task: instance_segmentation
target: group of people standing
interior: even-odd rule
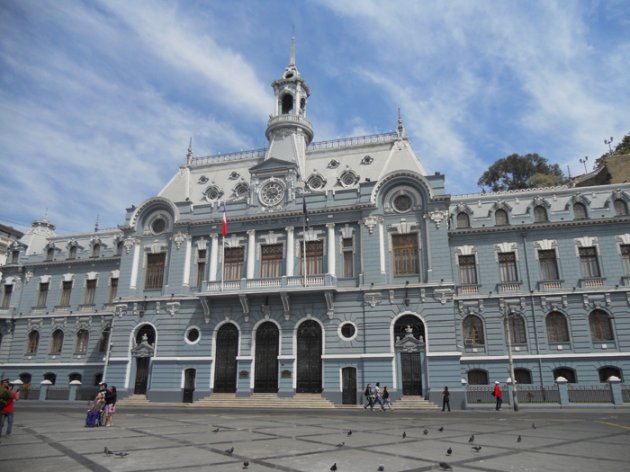
[[[381,411],[385,411],[385,405],[387,405],[391,411],[392,407],[389,397],[390,396],[387,385],[386,387],[385,385],[381,391],[380,382],[376,382],[374,386],[368,383],[364,392],[367,402],[363,409],[367,409],[369,407],[371,411],[374,409],[374,405],[378,403],[380,405]]]
[[[2,379],[0,387],[0,436],[2,436],[5,420],[7,424],[6,435],[10,436],[12,432],[14,409],[14,402],[19,400],[19,391],[14,391],[9,379]]]
[[[107,383],[101,383],[99,386],[99,390],[95,398],[91,411],[99,414],[98,425],[102,426],[111,427],[113,423],[113,417],[116,410],[117,393],[115,385],[108,388]]]

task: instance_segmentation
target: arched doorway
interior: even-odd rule
[[[138,328],[135,337],[135,345],[132,350],[132,354],[136,362],[136,372],[134,388],[134,394],[145,395],[147,391],[150,368],[150,359],[154,355],[156,334],[155,330],[151,325],[145,324]]]
[[[404,315],[397,320],[394,326],[394,334],[396,342],[396,349],[399,354],[400,370],[402,378],[402,395],[422,395],[422,362],[421,355],[424,351],[424,325],[420,319],[413,315]]]
[[[232,393],[236,392],[237,361],[239,333],[237,328],[233,323],[229,323],[222,326],[217,333],[216,344],[216,352],[214,366],[214,392],[221,393]]]
[[[322,363],[321,359],[322,351],[322,333],[319,324],[313,320],[307,320],[300,325],[297,332],[297,370],[296,393],[320,393],[322,389],[321,377],[322,373]]]
[[[346,367],[342,369],[342,404],[357,404],[357,394],[356,367]]]
[[[279,342],[279,331],[277,327],[273,322],[268,321],[261,324],[256,331],[255,368],[254,393],[276,393],[278,390],[278,364]]]

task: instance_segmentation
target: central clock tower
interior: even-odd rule
[[[310,95],[310,91],[306,83],[301,77],[295,63],[295,39],[292,38],[289,64],[285,69],[281,78],[272,83],[275,96],[275,110],[270,116],[266,130],[266,134],[269,144],[264,160],[272,158],[295,163],[298,169],[299,179],[304,180],[306,176],[306,148],[313,141],[313,127],[306,117],[306,110],[307,100]]]

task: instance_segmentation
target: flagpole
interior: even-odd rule
[[[222,261],[221,282],[221,292],[223,292],[224,288],[224,280],[225,260],[225,251],[224,253],[225,245],[225,236],[223,236],[222,239]]]

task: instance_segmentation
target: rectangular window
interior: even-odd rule
[[[538,255],[540,267],[540,272],[541,280],[548,281],[552,281],[559,280],[559,275],[557,263],[556,252],[554,248],[550,250],[539,250]]]
[[[622,244],[620,247],[623,264],[624,274],[626,275],[630,275],[630,244]]]
[[[458,258],[459,265],[459,269],[460,285],[478,285],[476,266],[476,260],[475,255],[460,255]]]
[[[13,264],[17,264],[19,259],[19,250],[13,250],[11,254],[11,263]]]
[[[239,280],[241,277],[244,260],[244,247],[236,247],[234,248],[226,248],[224,255],[224,280]]]
[[[310,241],[306,242],[306,274],[310,275],[323,274],[323,257],[324,253],[323,248],[323,241]],[[304,274],[304,259],[301,262],[301,273]]]
[[[42,308],[46,306],[47,299],[49,287],[49,283],[47,282],[41,282],[39,285],[38,298],[37,303],[37,307]]]
[[[4,294],[1,307],[3,309],[7,309],[10,307],[10,303],[13,289],[13,285],[11,284],[6,284],[8,285],[4,285]]]
[[[48,248],[47,250],[46,257],[46,261],[53,261],[54,257],[55,249],[53,248]]]
[[[601,277],[601,274],[597,256],[597,252],[596,247],[579,247],[578,250],[581,264],[582,276],[586,278],[597,278]]]
[[[354,277],[354,251],[353,238],[343,238],[342,241],[343,263],[343,277],[348,278]]]
[[[108,299],[108,303],[111,304],[113,303],[117,296],[118,282],[119,278],[111,278],[110,281],[109,295]]]
[[[282,244],[276,244],[272,245],[261,245],[261,269],[260,278],[277,278],[282,276],[282,265],[283,251]]]
[[[394,270],[393,271],[395,276],[419,273],[418,254],[418,245],[417,234],[405,234],[401,235],[392,235],[393,259]]]
[[[145,290],[160,290],[162,287],[165,268],[165,263],[166,253],[161,253],[157,254],[147,254],[147,266],[145,280]]]
[[[97,280],[95,279],[91,279],[93,280],[87,280],[86,283],[86,287],[84,299],[84,304],[87,305],[93,305],[94,303],[95,294],[96,290],[96,284]]]
[[[60,301],[60,306],[69,306],[70,304],[70,300],[72,288],[72,281],[63,281],[62,284],[62,291]]]
[[[207,255],[206,249],[199,249],[197,256],[197,275],[196,286],[201,287],[203,281],[205,276],[206,264],[206,253]]]
[[[514,252],[505,252],[498,254],[499,265],[500,275],[500,279],[501,283],[505,283],[518,282],[518,278],[516,262],[516,256]]]

